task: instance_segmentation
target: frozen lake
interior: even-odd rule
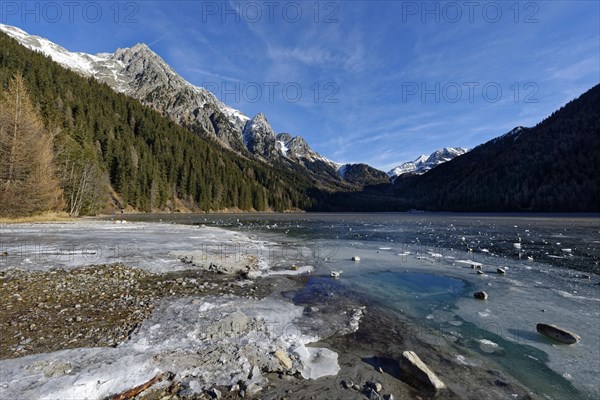
[[[0,260],[0,269],[10,266],[28,269],[72,268],[82,265],[117,262],[155,272],[161,272],[187,268],[178,257],[190,254],[237,258],[251,255],[256,257],[264,276],[284,266],[298,265],[299,274],[314,269],[309,285],[317,287],[320,279],[328,279],[331,271],[340,271],[340,285],[344,291],[356,292],[410,317],[414,322],[435,330],[439,336],[429,339],[439,345],[448,342],[477,353],[477,358],[457,351],[456,361],[473,365],[492,361],[537,394],[549,399],[600,399],[600,385],[597,379],[600,368],[600,280],[598,263],[600,251],[600,219],[591,217],[434,215],[424,214],[312,214],[257,215],[230,215],[133,216],[127,224],[108,222],[84,222],[76,224],[4,225],[0,231],[0,245],[9,254]],[[538,334],[534,328],[537,323],[557,324],[582,336],[578,344],[568,346],[556,343]],[[486,301],[473,300],[473,291],[485,290],[490,298]],[[496,274],[496,268],[504,268],[506,275]],[[362,258],[360,262],[350,261],[356,254]],[[482,274],[477,273],[473,265],[481,266]]]

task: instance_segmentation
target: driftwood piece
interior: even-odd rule
[[[170,374],[160,373],[148,381],[131,389],[125,391],[121,393],[111,396],[106,399],[110,400],[128,400],[132,399],[155,384],[162,381],[166,378],[169,379]]]

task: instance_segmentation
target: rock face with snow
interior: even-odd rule
[[[239,133],[248,119],[245,115],[224,105],[211,93],[205,89],[190,84],[181,77],[155,53],[146,44],[137,44],[131,48],[119,49],[113,54],[106,55],[107,59],[116,61],[123,66],[121,74],[127,76],[128,84],[124,93],[165,114],[179,124],[197,133],[206,132],[211,138],[215,138],[223,145],[239,151],[243,149]],[[119,87],[113,87],[116,91]]]
[[[244,143],[250,152],[263,158],[269,160],[281,155],[281,151],[277,152],[276,140],[276,136],[266,117],[263,113],[259,113],[251,120],[246,123],[243,132],[243,137]]]
[[[284,166],[295,170],[302,169],[303,174],[307,171],[309,175],[318,180],[339,181],[340,177],[336,171],[339,165],[315,152],[301,136],[293,136],[288,133],[276,134],[263,113],[259,113],[245,124],[243,131],[243,142],[249,152],[271,165]]]
[[[307,142],[300,136],[293,137],[286,133],[276,135],[264,114],[260,113],[251,119],[243,113],[224,104],[211,92],[188,82],[174,71],[163,59],[144,44],[137,44],[130,48],[119,49],[114,53],[104,53],[93,55],[72,52],[41,37],[30,35],[16,27],[0,24],[0,29],[30,49],[43,53],[64,67],[87,77],[92,77],[107,84],[114,90],[137,99],[144,104],[159,111],[177,123],[192,131],[246,156],[254,156],[272,165],[288,167],[292,169],[300,169],[316,178],[331,181],[341,181],[336,171],[339,166],[311,149]]]
[[[429,156],[422,155],[413,161],[406,162],[394,168],[387,173],[393,179],[405,174],[423,174],[441,164],[449,161],[468,152],[468,149],[460,148],[443,148],[436,151]]]

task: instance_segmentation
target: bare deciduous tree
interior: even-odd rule
[[[32,104],[24,79],[21,75],[16,75],[10,82],[7,90],[0,95],[0,215],[11,216],[30,215],[46,211],[57,210],[61,207],[62,194],[54,165],[53,136],[46,131]]]

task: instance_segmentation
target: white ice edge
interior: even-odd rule
[[[144,383],[160,372],[170,371],[180,377],[195,376],[198,390],[207,389],[213,385],[231,385],[246,379],[255,366],[256,357],[264,363],[272,362],[270,354],[280,348],[298,357],[297,368],[306,379],[317,379],[323,376],[338,374],[339,368],[336,352],[322,348],[305,346],[320,339],[317,335],[304,333],[297,323],[303,316],[303,307],[276,300],[250,300],[231,296],[207,299],[191,298],[163,300],[148,320],[143,323],[139,331],[127,342],[115,348],[83,348],[33,355],[15,359],[0,361],[0,398],[35,398],[46,399],[61,398],[100,399]],[[209,360],[211,354],[220,355],[220,359]],[[69,365],[57,372],[56,365]],[[231,322],[234,315],[239,317],[237,324]]]
[[[193,253],[220,254],[236,257],[244,255],[256,255],[259,270],[267,271],[272,267],[268,251],[279,244],[252,239],[246,235],[221,228],[159,223],[129,222],[124,224],[107,221],[83,221],[41,224],[26,224],[2,225],[0,233],[2,250],[8,252],[10,256],[0,259],[0,270],[12,267],[30,270],[46,270],[52,268],[73,268],[95,264],[106,264],[120,262],[128,266],[156,273],[184,270],[190,267],[180,261],[179,256]]]

